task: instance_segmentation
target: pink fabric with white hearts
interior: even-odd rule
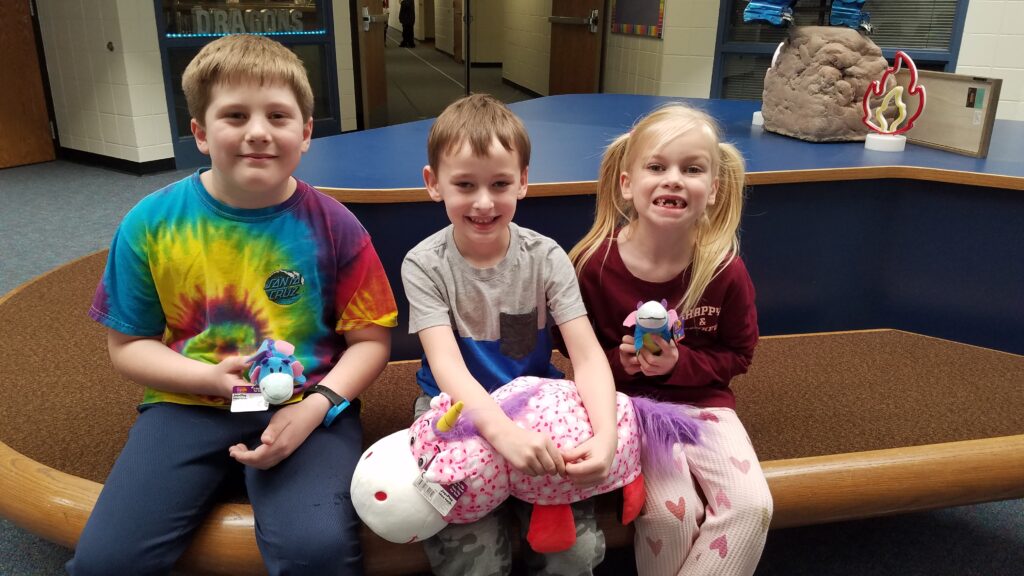
[[[533,477],[518,472],[481,437],[472,434],[461,439],[447,438],[435,430],[434,423],[450,408],[451,402],[447,394],[442,393],[431,401],[431,409],[414,422],[410,429],[413,455],[429,481],[446,485],[466,481],[466,491],[444,519],[451,523],[470,523],[482,518],[499,505],[510,495],[529,503],[547,505],[572,503],[620,488],[635,480],[640,473],[640,437],[633,406],[627,396],[617,392],[618,446],[612,469],[605,482],[593,488],[578,489],[567,479],[555,475]],[[513,420],[521,427],[548,434],[560,450],[571,449],[593,436],[593,431],[574,383],[570,381],[521,376],[491,394],[499,405],[519,393],[529,393],[529,402]]]

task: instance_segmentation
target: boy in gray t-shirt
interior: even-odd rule
[[[607,359],[597,341],[583,305],[573,268],[564,251],[550,238],[511,223],[518,200],[526,195],[530,142],[522,122],[501,102],[479,93],[454,102],[437,118],[428,138],[428,165],[424,169],[424,182],[432,200],[444,203],[451,225],[422,241],[407,254],[402,267],[403,282],[410,305],[410,332],[418,334],[425,354],[416,379],[425,392],[417,403],[417,415],[428,408],[429,399],[442,391],[466,405],[462,416],[471,418],[482,436],[517,469],[531,475],[560,474],[581,485],[597,485],[608,475],[616,448],[615,389]],[[577,387],[592,424],[595,436],[574,448],[560,452],[548,436],[516,427],[487,393],[520,376],[561,377],[550,361],[552,346],[548,319],[558,326],[572,362]],[[511,547],[505,517],[510,508],[526,526],[530,507],[511,498],[507,505],[473,524],[452,524],[424,543],[435,575],[508,574],[511,569]],[[578,529],[577,543],[567,551],[539,556],[523,545],[530,572],[589,574],[604,557],[604,537],[596,525],[592,500],[572,505]]]

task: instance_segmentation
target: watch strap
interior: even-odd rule
[[[325,427],[330,426],[338,415],[350,405],[350,401],[326,386],[316,384],[305,391],[303,395],[304,399],[312,394],[318,393],[324,396],[331,402],[332,406],[328,411],[323,421]]]

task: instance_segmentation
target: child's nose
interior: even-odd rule
[[[491,192],[485,187],[481,187],[474,204],[475,208],[483,210],[490,209],[494,204]]]
[[[674,188],[682,187],[683,181],[683,173],[679,168],[671,167],[665,173],[665,177],[664,181],[667,186]]]
[[[266,122],[263,118],[257,117],[253,117],[248,124],[246,137],[248,141],[265,141],[269,136],[269,130]]]

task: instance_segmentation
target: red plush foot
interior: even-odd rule
[[[576,529],[572,511],[569,505],[533,505],[529,529],[527,535],[527,540],[533,550],[539,553],[547,553],[560,552],[571,548],[576,539]]]
[[[644,476],[640,473],[634,481],[623,487],[623,499],[622,524],[627,525],[633,522],[639,515],[643,507],[646,496]]]

